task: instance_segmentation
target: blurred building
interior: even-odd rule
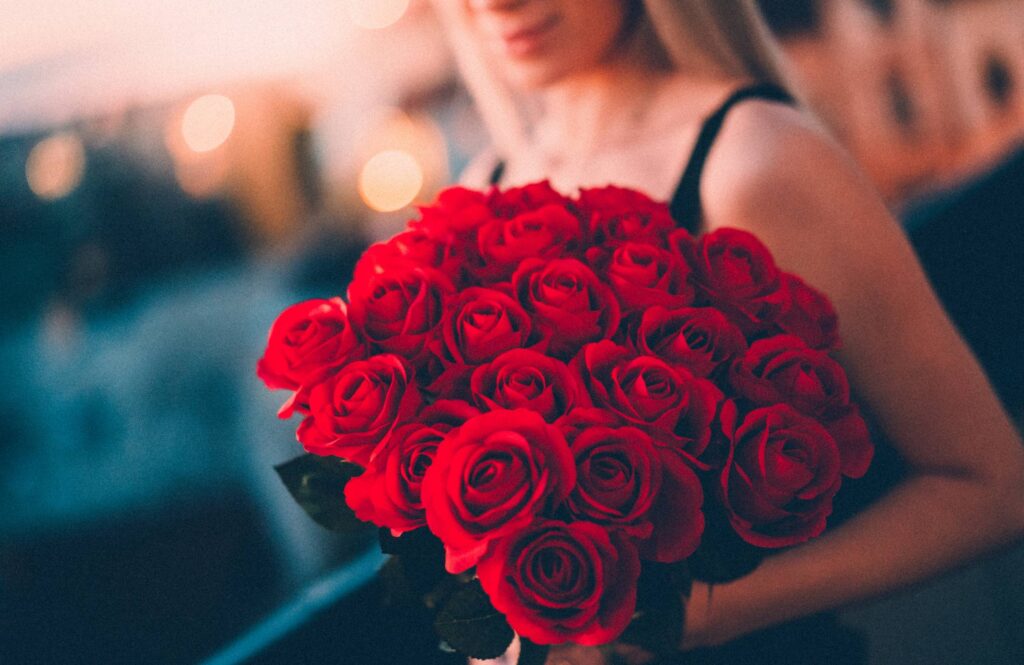
[[[993,166],[1024,141],[1024,4],[1016,0],[759,0],[765,15],[783,42],[807,99],[835,130],[890,202],[941,189]]]

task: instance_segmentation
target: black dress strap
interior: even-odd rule
[[[749,98],[758,98],[787,103],[793,103],[793,98],[785,89],[773,83],[756,83],[736,90],[721,104],[717,110],[705,119],[682,177],[670,201],[670,211],[679,224],[692,233],[696,233],[699,228],[702,208],[700,198],[700,182],[702,173],[713,143],[723,124],[728,111],[739,102]]]
[[[504,160],[498,160],[495,164],[489,177],[489,185],[494,186],[498,186],[506,168],[506,164]]]

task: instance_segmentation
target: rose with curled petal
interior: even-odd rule
[[[658,305],[644,312],[632,340],[634,348],[642,354],[656,356],[672,365],[683,366],[699,377],[707,377],[745,351],[747,344],[742,332],[714,307],[668,309]]]
[[[681,451],[695,459],[703,453],[711,439],[713,419],[723,394],[709,381],[698,378],[683,368],[670,366],[659,358],[637,355],[628,348],[607,341],[586,345],[573,362],[573,369],[580,373],[595,405],[611,410],[625,421],[650,433],[658,443]]]
[[[724,414],[724,425],[731,443],[729,456],[720,476],[722,500],[731,524],[740,537],[755,546],[773,548],[791,546],[820,535],[832,510],[832,500],[841,483],[839,451],[834,440],[818,422],[798,412],[788,405],[781,404],[754,410],[736,423],[735,413]]]
[[[580,189],[577,201],[581,216],[588,223],[591,240],[597,245],[647,239],[660,243],[676,226],[665,204],[656,201],[637,191],[614,186],[599,188]]]
[[[553,422],[578,406],[589,405],[589,397],[578,376],[560,361],[535,351],[524,349],[516,349],[503,353],[491,362],[477,368],[473,373],[470,385],[470,392],[475,403],[484,410],[525,408],[537,412],[548,422]]]
[[[385,273],[397,262],[405,261],[439,270],[455,282],[459,282],[465,258],[465,248],[456,241],[453,234],[441,235],[428,233],[423,227],[405,231],[384,242],[376,243],[370,246],[357,261],[354,271],[354,281],[366,281]]]
[[[641,557],[667,563],[682,560],[691,554],[699,544],[704,522],[701,510],[703,496],[700,481],[679,455],[665,448],[657,447],[646,433],[632,427],[616,428],[599,426],[579,431],[569,443],[577,463],[577,483],[567,503],[570,513],[576,518],[600,524],[610,529],[620,529],[631,537],[644,541],[641,545]]]
[[[437,450],[433,463],[424,478],[421,491],[428,527],[445,545],[447,571],[456,575],[474,566],[492,542],[515,533],[526,527],[550,504],[560,504],[568,495],[576,481],[575,465],[567,443],[559,430],[547,423],[536,412],[519,409],[493,411],[470,419],[460,427],[449,432]]]
[[[616,333],[620,320],[620,309],[618,300],[608,287],[585,265],[576,259],[559,259],[550,261],[526,260],[513,275],[512,283],[514,295],[527,312],[533,316],[534,325],[544,342],[548,353],[562,359],[571,358],[583,344],[609,338]]]
[[[821,350],[834,350],[839,348],[838,317],[831,303],[825,295],[809,286],[801,278],[786,273],[782,277],[782,284],[787,296],[783,309],[774,323],[784,332],[802,338],[810,347]]]
[[[451,280],[438,270],[405,261],[400,261],[385,266],[383,271],[364,280],[354,280],[349,290],[351,320],[369,341],[385,352],[397,354],[415,364],[419,363],[428,351],[427,345],[433,339],[446,311],[446,302],[455,291]]]
[[[453,233],[459,236],[472,232],[476,228],[493,217],[492,209],[488,204],[488,196],[481,192],[454,185],[442,191],[432,205],[419,207],[420,219],[410,222],[410,228],[421,230],[432,237],[446,238]]]
[[[598,645],[613,641],[625,630],[635,610],[637,581],[640,573],[640,563],[634,546],[626,539],[595,524],[584,522],[567,523],[548,520],[539,520],[520,532],[496,542],[496,546],[479,563],[477,571],[481,584],[497,610],[505,615],[511,627],[519,634],[538,644],[557,644],[571,641],[583,645]]]
[[[769,250],[752,234],[738,229],[720,228],[701,237],[694,252],[694,266],[697,284],[714,305],[728,314],[746,334],[751,334],[763,330],[777,318],[786,303],[786,292],[781,286],[781,275]]]
[[[346,501],[358,519],[391,529],[393,536],[424,526],[426,522],[421,496],[422,479],[432,463],[438,446],[445,434],[441,430],[418,423],[410,423],[396,429],[379,451],[368,464],[364,473],[349,480],[344,491]]]
[[[478,228],[474,261],[467,267],[480,282],[489,283],[507,280],[523,260],[530,259],[555,259],[579,248],[584,238],[579,219],[562,204],[550,204],[537,209],[521,212],[510,218],[499,217],[485,223]]]
[[[492,360],[507,351],[528,346],[532,331],[532,322],[528,314],[516,300],[505,293],[490,288],[472,287],[461,292],[448,304],[448,312],[442,325],[441,340],[444,345],[444,355],[454,364],[475,366]]]
[[[840,451],[844,476],[858,477],[865,473],[873,455],[873,446],[867,429],[850,400],[849,384],[844,369],[825,353],[810,348],[800,338],[790,335],[780,335],[754,342],[744,355],[731,366],[729,380],[736,393],[758,406],[787,403],[798,411],[819,421],[832,432]]]
[[[691,268],[666,250],[649,243],[629,241],[618,245],[605,257],[597,257],[588,251],[588,259],[596,259],[598,272],[605,277],[618,297],[624,312],[641,311],[656,305],[672,308],[688,306],[693,302],[695,293],[693,285],[689,281]]]
[[[420,405],[421,399],[410,371],[399,357],[392,355],[378,355],[365,360],[350,363],[326,381],[315,386],[310,392],[309,414],[298,427],[297,438],[307,451],[319,455],[340,457],[364,466],[369,463],[378,447],[385,442],[397,425],[413,416]]]

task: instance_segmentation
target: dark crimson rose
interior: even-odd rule
[[[776,325],[785,332],[801,338],[812,348],[824,350],[833,350],[838,348],[840,344],[837,314],[826,296],[808,285],[795,275],[784,274],[782,278],[783,287],[788,297],[782,311],[775,321]]]
[[[396,262],[385,267],[384,271],[365,280],[355,280],[349,288],[351,319],[368,340],[386,352],[397,354],[415,363],[422,359],[427,343],[432,340],[445,312],[446,301],[454,292],[454,285],[444,274],[434,269],[407,262]]]
[[[608,186],[600,188],[581,189],[577,201],[581,216],[588,224],[592,240],[596,245],[646,239],[653,240],[660,243],[676,226],[666,205],[655,201],[640,192],[613,186]]]
[[[639,353],[660,357],[671,365],[681,365],[700,377],[708,377],[721,365],[725,364],[746,350],[747,344],[742,332],[735,326],[718,310],[710,307],[669,309],[656,305],[644,312],[634,335],[633,345]]]
[[[730,373],[730,382],[738,394],[760,407],[784,402],[793,406],[796,410],[821,422],[832,432],[841,453],[843,474],[853,477],[860,477],[866,472],[873,454],[873,447],[865,425],[850,403],[850,391],[846,375],[842,367],[825,353],[810,348],[800,338],[789,335],[781,335],[754,342],[744,356],[733,364]],[[834,430],[829,423],[836,422]]]
[[[696,377],[682,367],[672,367],[657,357],[639,356],[627,348],[605,341],[585,346],[573,362],[573,368],[579,372],[594,404],[613,411],[627,422],[646,430],[661,444],[683,451],[693,458],[699,457],[707,447],[712,434],[711,425],[723,394],[709,381]]]
[[[270,328],[266,349],[257,364],[257,374],[269,389],[284,389],[298,391],[281,408],[279,415],[287,419],[297,409],[305,413],[308,409],[308,396],[304,390],[321,381],[346,362],[364,357],[367,349],[350,325],[345,303],[339,298],[309,300],[292,305],[281,313]]]
[[[571,443],[581,432],[591,427],[600,426],[616,428],[626,426],[625,422],[615,413],[606,409],[591,407],[578,407],[558,419],[555,424],[563,433],[567,441]]]
[[[516,349],[504,353],[493,361],[476,369],[471,378],[471,393],[474,400],[481,409],[487,410],[523,408],[538,412],[547,422],[553,422],[578,406],[586,406],[589,402],[589,398],[578,377],[561,361],[531,350]]]
[[[525,261],[513,276],[512,283],[515,296],[527,311],[534,316],[534,323],[547,345],[547,353],[563,359],[572,357],[583,344],[611,337],[617,330],[620,320],[620,307],[617,299],[611,291],[586,265],[574,259],[560,259],[551,261],[531,260]]]
[[[480,415],[480,411],[464,401],[448,399],[441,399],[423,407],[416,417],[417,421],[443,432],[447,432],[454,428],[459,427],[471,418]]]
[[[651,244],[638,242],[625,242],[616,247],[602,263],[601,270],[618,297],[624,311],[629,312],[643,310],[656,305],[674,308],[690,305],[694,299],[694,286],[689,282],[690,267],[667,251]]]
[[[695,264],[697,252],[697,242],[689,232],[684,228],[676,228],[667,234],[666,243],[669,251],[676,257],[684,263],[691,267]]]
[[[416,422],[397,428],[369,463],[364,473],[349,480],[344,491],[346,500],[358,519],[389,528],[394,536],[424,526],[426,522],[420,491],[423,477],[432,463],[438,446],[445,434],[439,430]]]
[[[445,545],[447,571],[456,575],[475,565],[492,541],[514,534],[528,525],[549,503],[558,504],[566,498],[576,481],[575,465],[566,441],[558,429],[548,424],[536,412],[521,409],[511,411],[501,410],[482,414],[451,431],[442,442],[422,485],[422,496],[429,528]]]
[[[732,526],[743,539],[756,546],[770,548],[790,546],[817,536],[823,531],[832,508],[832,500],[841,484],[839,452],[833,439],[819,423],[785,404],[752,410],[734,429],[735,412],[723,413],[723,424],[731,441],[731,451],[720,477],[722,498]]]
[[[488,196],[483,193],[455,185],[442,191],[433,205],[420,207],[421,219],[410,222],[412,228],[423,231],[432,237],[446,238],[452,233],[457,235],[468,233],[492,218],[493,214],[488,204]]]
[[[553,259],[562,257],[567,251],[577,249],[583,241],[583,235],[579,219],[562,204],[549,204],[535,210],[524,211],[510,218],[496,218],[484,224],[477,231],[476,261],[468,267],[478,279],[487,282],[493,282],[507,280],[523,260],[530,259]]]
[[[307,451],[316,455],[338,456],[364,466],[368,464],[378,446],[385,442],[397,425],[413,416],[420,404],[421,399],[411,374],[402,360],[395,355],[378,355],[365,360],[350,363],[323,383],[317,385],[310,391],[310,415],[298,426],[297,437]]]
[[[556,644],[570,641],[584,645],[597,645],[611,642],[619,636],[629,623],[635,610],[637,581],[640,573],[640,564],[635,548],[630,542],[598,525],[586,522],[566,523],[540,519],[522,531],[496,541],[495,546],[478,564],[477,575],[496,609],[505,615],[511,627],[519,634],[539,644]]]
[[[488,288],[472,287],[461,292],[447,307],[448,313],[442,326],[441,338],[445,347],[444,356],[454,364],[465,365],[477,365],[490,361],[506,351],[527,346],[532,332],[531,318],[516,300],[502,292]]]
[[[355,265],[353,281],[367,281],[390,270],[396,262],[407,261],[415,264],[437,269],[457,281],[465,260],[464,251],[461,245],[455,241],[454,235],[440,236],[429,233],[424,228],[416,228],[401,233],[382,243],[375,243],[366,250]]]
[[[630,536],[644,541],[642,557],[664,562],[676,562],[692,554],[699,543],[704,521],[701,509],[703,495],[699,479],[674,451],[656,447],[647,434],[636,428],[612,428],[599,426],[582,430],[570,442],[577,466],[577,483],[567,504],[574,517],[621,530]]]
[[[715,305],[734,315],[738,324],[745,332],[758,331],[777,317],[785,302],[786,291],[781,288],[780,273],[769,250],[752,234],[738,229],[720,228],[701,237],[695,250],[694,265],[699,286]]]

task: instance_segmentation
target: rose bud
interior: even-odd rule
[[[776,325],[783,331],[801,338],[812,348],[823,350],[836,350],[840,345],[837,314],[826,296],[808,285],[795,275],[783,274],[782,285],[788,296],[782,311],[775,321]]]
[[[347,362],[365,357],[366,348],[350,325],[345,303],[339,298],[309,300],[292,305],[280,314],[270,329],[266,349],[257,364],[257,374],[268,388],[297,391],[280,409],[279,417],[289,418],[295,410],[308,411],[308,390]]]
[[[570,443],[577,464],[577,483],[567,503],[571,514],[578,518],[621,530],[630,536],[645,541],[641,556],[663,562],[678,562],[693,553],[699,543],[704,522],[701,510],[703,495],[699,479],[674,451],[656,447],[648,435],[635,428],[594,427],[580,432]]]
[[[800,338],[789,335],[781,335],[754,342],[743,357],[732,365],[729,380],[737,393],[759,407],[786,402],[798,411],[819,421],[831,432],[839,448],[842,460],[842,472],[849,477],[860,477],[866,472],[873,455],[873,446],[865,424],[850,403],[850,392],[846,374],[840,365],[823,352],[809,348]]]
[[[627,348],[607,341],[585,346],[573,362],[573,367],[581,376],[594,404],[611,410],[628,423],[647,431],[659,444],[680,450],[695,460],[705,451],[711,438],[711,424],[723,394],[709,381],[695,377],[682,367],[671,367],[659,358],[637,355]]]
[[[349,480],[344,490],[346,501],[360,520],[370,522],[378,526],[390,528],[393,536],[424,526],[426,522],[420,492],[423,477],[431,464],[444,432],[415,423],[397,428],[377,455],[370,461],[364,473]]]
[[[592,242],[596,245],[612,244],[636,240],[648,240],[660,243],[676,226],[666,205],[655,201],[640,192],[614,186],[599,188],[581,189],[577,201],[582,218],[587,221]]]
[[[747,346],[744,336],[722,313],[712,307],[671,309],[655,306],[644,312],[634,336],[633,347],[640,353],[659,357],[670,365],[683,366],[696,376],[709,377],[721,366],[744,352]]]
[[[471,378],[471,392],[474,402],[482,409],[487,410],[523,408],[536,411],[548,422],[553,422],[578,406],[586,406],[589,402],[589,398],[578,377],[561,361],[528,349],[516,349],[504,353],[493,361],[476,369]]]
[[[379,445],[386,441],[396,425],[414,415],[421,400],[411,374],[402,360],[395,355],[378,355],[365,360],[350,363],[325,382],[317,385],[310,391],[310,415],[298,426],[297,437],[307,451],[314,454],[340,457],[364,466],[368,464]]]
[[[583,344],[609,338],[616,332],[620,321],[620,307],[617,299],[611,291],[585,264],[573,259],[560,259],[551,261],[525,260],[514,275],[512,282],[515,296],[527,312],[534,316],[534,325],[547,345],[547,352],[562,359],[571,358]]]
[[[368,340],[386,352],[397,354],[417,365],[428,350],[425,345],[432,340],[445,312],[445,303],[454,291],[453,283],[442,272],[404,261],[386,265],[383,272],[367,279],[354,281],[349,290],[351,319]]]
[[[721,228],[702,236],[695,251],[694,266],[698,286],[713,303],[728,314],[746,334],[756,333],[772,323],[781,311],[786,299],[786,291],[781,288],[780,273],[769,250],[752,234],[737,229]]]
[[[640,573],[640,563],[634,546],[619,535],[611,534],[599,525],[586,522],[565,523],[540,519],[525,529],[497,541],[495,547],[479,562],[477,571],[481,584],[497,610],[505,615],[511,627],[519,634],[538,644],[557,644],[571,641],[583,645],[597,645],[612,642],[625,630],[635,610],[637,581]]]
[[[454,574],[462,572],[475,565],[491,542],[525,528],[549,503],[558,504],[565,500],[576,480],[575,467],[569,447],[558,429],[548,424],[535,412],[520,409],[512,411],[495,411],[472,418],[459,428],[451,431],[442,442],[422,485],[422,496],[429,528],[445,545],[447,571]]]
[[[740,537],[755,546],[773,548],[791,546],[817,536],[823,531],[832,508],[832,500],[841,484],[839,452],[833,439],[819,423],[785,404],[753,410],[734,428],[735,413],[723,414],[723,423],[731,442],[729,457],[720,477],[722,500],[731,524]]]

